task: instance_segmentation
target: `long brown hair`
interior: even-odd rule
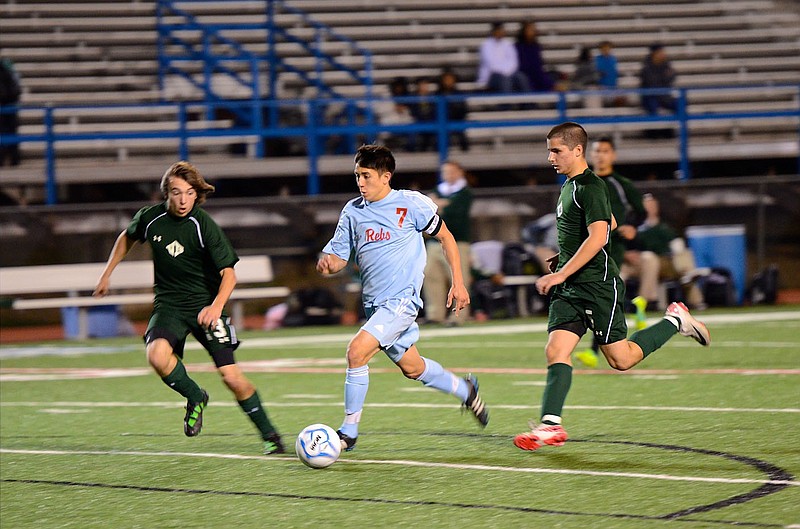
[[[185,181],[196,191],[197,195],[196,203],[201,204],[205,202],[207,195],[213,193],[215,188],[212,184],[207,183],[196,167],[187,161],[179,161],[170,166],[164,174],[161,181],[160,189],[164,198],[168,196],[170,177],[174,177],[179,178]]]

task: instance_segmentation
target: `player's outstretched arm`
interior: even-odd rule
[[[461,260],[456,241],[443,220],[441,227],[435,237],[442,245],[445,258],[451,270],[451,287],[449,291],[446,306],[457,313],[461,310],[467,307],[470,303],[470,299],[468,291],[465,285],[461,269]]]
[[[102,297],[108,294],[110,283],[110,278],[113,271],[116,267],[124,258],[137,241],[128,236],[124,229],[117,238],[111,251],[105,267],[98,281],[93,294],[94,297]]]
[[[342,259],[335,255],[331,254],[323,253],[317,262],[316,269],[320,274],[327,275],[334,274],[342,270],[347,265],[347,261]]]

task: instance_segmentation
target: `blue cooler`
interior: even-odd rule
[[[686,229],[686,237],[688,245],[693,251],[697,267],[713,267],[726,268],[731,272],[736,292],[737,304],[742,302],[746,286],[747,269],[747,261],[745,231],[745,225],[721,225],[717,226],[691,226]]]
[[[101,338],[119,336],[120,308],[116,305],[102,305],[88,308],[88,337]],[[65,338],[72,339],[78,338],[80,333],[79,326],[79,309],[76,307],[65,307],[61,309],[62,322],[64,329]]]

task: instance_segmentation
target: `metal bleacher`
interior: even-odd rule
[[[730,151],[772,153],[752,147],[763,144],[797,144],[800,74],[800,13],[774,0],[563,0],[556,5],[544,0],[505,0],[500,7],[476,0],[390,0],[377,3],[364,0],[296,0],[287,2],[370,51],[375,95],[385,96],[387,83],[394,77],[436,77],[446,66],[459,72],[463,91],[476,90],[477,50],[492,21],[505,21],[511,34],[522,20],[535,19],[547,64],[570,76],[580,46],[613,40],[620,70],[620,87],[631,91],[639,85],[637,75],[648,46],[656,41],[664,43],[678,75],[677,88],[687,88],[687,102],[693,111],[706,113],[787,111],[788,116],[691,122],[689,128],[694,144],[692,157],[718,156],[720,144]],[[292,171],[303,177],[308,171],[308,164],[288,159],[281,169],[272,169],[251,158],[259,135],[214,133],[233,126],[229,118],[207,116],[200,106],[140,105],[201,100],[203,94],[173,77],[159,87],[155,2],[147,0],[55,2],[40,0],[8,0],[0,4],[0,56],[12,59],[22,78],[23,89],[20,134],[45,135],[45,106],[58,109],[51,114],[55,134],[83,134],[86,139],[57,143],[58,172],[93,181],[92,161],[117,162],[130,169],[139,158],[147,169],[183,153],[202,160],[229,158],[214,167],[223,172],[218,177]],[[498,109],[498,101],[470,96],[468,125],[508,121],[508,126],[479,126],[466,130],[473,146],[464,161],[475,166],[493,160],[530,165],[530,157],[509,157],[546,126],[519,127],[520,121],[557,119],[555,94],[545,96],[538,108],[510,113]],[[590,108],[583,105],[585,94],[569,94],[564,100],[575,117],[618,118],[623,121],[596,126],[592,132],[611,132],[626,145],[641,145],[642,122],[623,120],[641,115],[634,92],[620,108]],[[264,0],[200,1],[178,2],[202,23],[222,27],[240,22],[256,23],[265,19]],[[21,144],[25,163],[17,168],[3,169],[5,182],[42,182],[47,144],[42,138]],[[319,91],[299,77],[281,74],[278,97],[306,101],[319,97]],[[276,52],[287,65],[312,73],[318,62],[287,40],[277,43]],[[366,88],[345,73],[328,69],[318,73],[342,95],[364,98]],[[278,10],[275,21],[298,38],[313,39],[316,31],[294,12]],[[262,35],[232,27],[220,31],[254,53],[265,53],[267,45]],[[358,69],[360,59],[348,53],[342,41],[328,40],[319,43],[319,49]],[[653,144],[652,159],[672,160],[680,155],[674,142]],[[319,171],[340,171],[346,164],[332,153],[321,153]],[[177,131],[213,132],[182,143]],[[244,157],[231,154],[234,145],[246,145]],[[419,165],[427,165],[430,154],[408,155],[420,157]],[[189,71],[202,72],[200,61],[187,66]],[[203,38],[198,32],[186,31],[187,40]],[[309,119],[299,103],[296,119]],[[761,86],[752,90],[731,90],[724,87]],[[119,137],[91,136],[117,132]],[[106,164],[96,170],[109,173]]]

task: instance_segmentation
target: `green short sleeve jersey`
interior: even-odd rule
[[[183,218],[175,217],[168,212],[166,202],[142,208],[135,214],[126,231],[130,238],[150,244],[154,262],[155,295],[154,310],[167,309],[196,312],[210,304],[217,295],[221,281],[220,270],[234,266],[238,257],[222,230],[206,212],[197,206]]]
[[[558,268],[562,268],[588,237],[588,225],[598,221],[608,221],[610,231],[611,211],[608,190],[604,182],[588,168],[584,173],[568,180],[563,184],[556,210],[558,241],[560,250]],[[609,256],[608,234],[605,247],[592,258],[585,266],[568,278],[568,283],[581,283],[593,281],[602,281],[619,274],[618,265]]]

